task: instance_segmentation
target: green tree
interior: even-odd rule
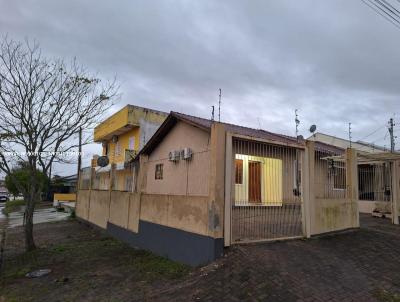
[[[8,191],[14,196],[16,196],[20,194],[24,194],[24,192],[28,191],[30,182],[30,173],[29,168],[22,164],[18,167],[12,169],[11,173],[5,177],[5,185]],[[42,189],[41,193],[45,192],[48,187],[48,179],[47,175],[40,171],[37,172],[38,184]],[[17,182],[22,189],[20,191],[16,185]]]

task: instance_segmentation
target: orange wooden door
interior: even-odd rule
[[[256,203],[261,203],[261,163],[259,162],[249,161],[249,170],[248,168],[249,176],[249,202]]]

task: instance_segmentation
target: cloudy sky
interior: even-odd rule
[[[75,58],[89,69],[105,79],[112,79],[115,75],[120,85],[121,97],[109,114],[129,103],[165,111],[177,111],[208,118],[211,114],[211,106],[218,103],[218,88],[222,89],[222,120],[229,122],[291,135],[295,135],[294,110],[298,108],[301,122],[299,133],[307,137],[310,124],[317,124],[318,131],[347,138],[348,122],[352,123],[353,138],[389,146],[386,123],[393,116],[400,126],[400,30],[369,8],[360,0],[318,0],[207,1],[157,1],[41,0],[0,0],[0,34],[18,40],[26,38],[36,39],[49,57]],[[100,151],[99,145],[85,147],[87,164],[92,154]],[[65,167],[57,166],[56,173],[64,175],[76,171],[74,166]],[[390,0],[400,8],[400,3]]]

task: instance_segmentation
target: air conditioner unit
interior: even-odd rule
[[[182,151],[182,158],[185,160],[190,160],[192,157],[193,153],[191,149],[189,148],[184,148]]]
[[[174,151],[176,150],[169,152],[169,161],[173,161],[174,162],[179,161],[180,157],[180,152],[178,151]]]
[[[113,143],[117,143],[118,141],[118,136],[117,135],[113,135],[112,137],[112,141]]]

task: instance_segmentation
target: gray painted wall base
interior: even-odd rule
[[[163,256],[172,260],[194,266],[204,265],[215,260],[223,255],[223,238],[214,238],[193,233],[140,220],[139,223],[139,232],[135,233],[111,223],[107,222],[107,231],[113,236],[125,242],[134,247],[148,250],[158,255]]]

